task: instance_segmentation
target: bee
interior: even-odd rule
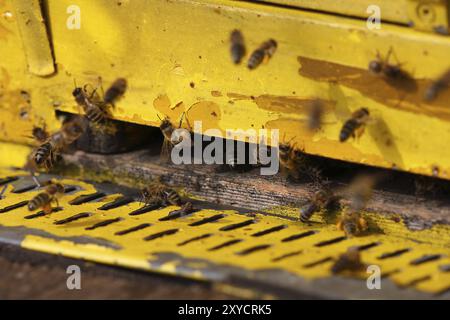
[[[65,190],[64,186],[60,183],[52,182],[45,188],[45,190],[37,195],[29,201],[28,206],[29,211],[33,211],[43,207],[43,211],[47,214],[51,213],[53,209],[51,205],[55,201],[58,208],[59,206],[58,197],[64,194]]]
[[[182,217],[187,215],[195,211],[192,203],[190,202],[186,202],[179,210],[171,211],[168,216],[175,216]]]
[[[244,39],[242,34],[239,30],[235,29],[236,30],[233,30],[230,36],[230,40],[231,44],[230,50],[233,63],[238,64],[239,64],[246,53],[246,47],[245,49]]]
[[[365,265],[361,261],[361,256],[358,247],[350,247],[346,252],[340,255],[336,262],[332,265],[331,270],[332,274],[337,274],[346,271],[360,271],[364,269]]]
[[[337,224],[338,229],[343,231],[347,237],[351,237],[356,236],[360,234],[368,229],[367,221],[360,216],[359,212],[346,210],[347,211],[342,212],[341,216]]]
[[[273,55],[275,52],[277,48],[277,43],[275,40],[271,39],[261,44],[261,46],[252,53],[248,61],[247,67],[251,70],[255,69],[257,67],[266,59],[270,59]]]
[[[416,85],[414,80],[409,73],[401,69],[401,64],[394,65],[389,63],[389,59],[394,50],[391,47],[385,59],[383,60],[378,52],[375,60],[370,61],[368,68],[371,73],[379,76],[383,76],[386,81],[390,84],[394,86],[406,89],[416,89]]]
[[[353,113],[350,119],[345,122],[340,132],[339,138],[340,142],[344,142],[350,138],[350,137],[361,136],[364,130],[364,127],[370,118],[369,110],[366,108],[360,108]]]
[[[153,181],[146,187],[142,191],[143,202],[147,205],[149,204],[172,205],[181,205],[182,202],[181,197],[175,190],[163,184],[160,178],[156,179],[158,180]]]
[[[319,101],[315,100],[312,104],[309,111],[308,118],[308,128],[310,131],[314,131],[318,130],[321,126],[324,112],[323,104]]]
[[[425,92],[424,99],[429,102],[435,99],[439,94],[441,92],[447,88],[449,88],[448,87],[450,83],[450,69],[449,69],[428,87]]]
[[[49,136],[47,140],[38,147],[35,150],[32,155],[32,161],[35,166],[39,167],[43,166],[47,169],[50,169],[60,153],[68,146],[77,140],[81,135],[84,131],[84,127],[80,121],[80,118],[76,118],[63,124],[62,128],[58,131]]]
[[[308,222],[314,213],[319,211],[330,206],[330,204],[335,202],[338,198],[328,189],[323,188],[317,191],[316,191],[312,198],[300,209],[300,221],[304,223]]]
[[[114,102],[118,100],[121,96],[123,96],[127,88],[127,83],[126,79],[122,78],[117,78],[113,83],[107,90],[104,95],[104,103],[109,105],[114,105]]]
[[[73,90],[72,94],[74,97],[77,104],[82,108],[85,113],[86,118],[91,122],[98,125],[104,124],[109,116],[105,103],[99,100],[96,96],[96,89],[89,95],[86,90],[87,86],[86,84],[83,88],[77,87]]]
[[[163,135],[164,139],[161,149],[160,157],[163,162],[168,162],[172,148],[176,145],[182,142],[185,137],[184,135],[180,135],[177,139],[173,135],[175,129],[168,117],[161,119],[158,114],[158,118],[161,120],[160,129]],[[179,128],[181,128],[182,123],[184,115],[184,112],[179,123]],[[189,138],[191,137],[186,137]]]
[[[344,192],[347,198],[350,202],[350,206],[351,210],[356,212],[360,211],[364,209],[371,198],[373,193],[373,189],[377,182],[381,179],[381,175],[361,175],[356,177]]]

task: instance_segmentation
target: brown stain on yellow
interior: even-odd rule
[[[221,118],[221,110],[219,105],[213,102],[209,101],[201,101],[192,105],[189,109],[187,113],[187,119],[202,119],[202,130],[213,129],[220,129],[219,122]],[[193,122],[189,124],[193,127]]]
[[[214,97],[221,97],[223,96],[221,92],[219,91],[217,91],[213,90],[212,92],[211,90],[211,95]]]
[[[319,81],[333,82],[356,90],[365,96],[370,98],[378,102],[400,110],[423,114],[441,119],[450,120],[450,109],[447,104],[450,98],[450,90],[446,90],[434,101],[430,104],[424,103],[423,98],[425,90],[430,86],[433,80],[425,79],[406,79],[402,81],[394,82],[385,78],[371,74],[368,70],[347,66],[330,62],[302,57],[297,57],[300,64],[299,74],[304,77]]]
[[[260,95],[254,99],[258,107],[262,109],[274,112],[286,113],[299,114],[307,114],[312,106],[316,101],[320,102],[323,107],[324,113],[334,112],[335,102],[327,100],[319,99],[308,99],[300,98],[293,96],[286,96],[264,95]]]
[[[304,130],[305,126],[305,121],[296,120],[287,118],[278,118],[280,119],[273,120],[266,122],[265,129],[278,129],[283,128],[282,136],[279,137],[280,141],[280,144],[285,143],[290,140],[294,138],[303,139],[309,140],[313,138],[314,132],[308,130]],[[303,146],[296,146],[301,148]]]

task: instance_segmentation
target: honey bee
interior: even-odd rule
[[[51,205],[54,201],[59,208],[58,197],[64,194],[65,189],[63,185],[60,183],[55,182],[51,182],[45,189],[45,190],[37,195],[29,201],[28,206],[29,211],[33,211],[42,208],[45,213],[47,214],[51,213],[53,209]]]
[[[333,274],[337,274],[345,271],[349,271],[354,272],[364,270],[365,266],[361,261],[361,256],[358,247],[350,247],[345,253],[341,254],[337,260],[330,269]]]
[[[246,50],[242,33],[238,30],[236,29],[232,31],[230,38],[231,45],[230,50],[233,63],[238,64],[239,64],[244,56],[245,56]]]
[[[356,212],[360,211],[365,208],[367,204],[372,197],[373,189],[377,182],[381,179],[381,175],[359,175],[354,179],[344,192],[347,198],[350,202],[350,206],[351,210]]]
[[[449,87],[450,81],[450,69],[449,69],[435,81],[426,89],[424,97],[425,101],[432,101],[444,90]]]
[[[327,188],[321,188],[320,190],[316,191],[312,198],[300,209],[300,222],[307,223],[315,212],[328,208],[330,204],[335,202],[338,198],[334,195],[332,191]]]
[[[90,94],[88,94],[87,89],[87,84],[83,88],[77,87],[73,90],[72,94],[74,97],[77,104],[82,108],[85,113],[86,118],[91,122],[97,125],[101,125],[104,124],[109,116],[105,103],[99,100],[96,94],[96,89]]]
[[[48,137],[47,140],[38,147],[35,150],[32,154],[31,161],[33,163],[29,164],[33,167],[40,167],[44,166],[47,170],[51,168],[53,164],[57,159],[58,155],[68,146],[77,140],[81,135],[84,131],[84,127],[79,118],[75,118],[63,124],[61,129]]]
[[[149,204],[172,205],[181,205],[182,202],[181,197],[175,190],[163,184],[160,178],[159,178],[147,185],[142,191],[143,202],[147,205]]]
[[[261,44],[261,46],[252,53],[248,61],[247,67],[251,70],[252,70],[259,66],[265,59],[267,60],[271,58],[275,52],[277,48],[277,43],[275,40],[271,39]]]
[[[194,208],[192,203],[190,202],[186,202],[179,210],[171,211],[168,216],[175,216],[182,217],[194,212]]]
[[[352,114],[351,118],[346,121],[343,126],[340,132],[339,138],[340,142],[346,142],[350,137],[361,136],[364,131],[364,127],[370,118],[369,111],[367,108],[362,108],[357,110]]]
[[[117,78],[113,83],[107,90],[104,95],[104,103],[107,104],[114,105],[114,102],[118,100],[121,96],[123,96],[127,88],[127,83],[126,79],[122,78]]]
[[[311,131],[315,131],[319,129],[321,127],[324,110],[323,105],[320,101],[316,100],[312,103],[312,104],[309,111],[308,118],[308,129]]]
[[[376,75],[381,76],[391,85],[400,88],[408,90],[413,90],[417,88],[417,86],[414,80],[409,73],[405,71],[401,68],[401,64],[394,65],[389,63],[389,59],[394,50],[391,47],[383,61],[378,51],[377,56],[375,60],[370,61],[368,68],[370,72]]]
[[[175,129],[168,117],[162,119],[158,117],[161,121],[160,128],[164,138],[163,144],[161,148],[160,159],[161,157],[162,162],[168,162],[172,148],[176,145],[182,142],[184,137],[183,135],[179,136],[176,140],[173,136]],[[181,127],[184,115],[184,112],[179,123],[179,128]]]
[[[337,224],[337,228],[345,233],[347,237],[351,237],[356,236],[360,234],[368,229],[367,221],[361,217],[359,212],[346,210],[343,211],[339,220]]]

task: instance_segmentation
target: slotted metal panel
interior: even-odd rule
[[[29,212],[26,203],[40,191],[23,172],[2,170],[0,184],[9,184],[0,202],[0,241],[14,243],[25,248],[103,263],[226,283],[235,279],[241,281],[255,281],[260,284],[298,292],[312,288],[325,296],[336,296],[371,297],[364,280],[368,276],[365,272],[346,274],[340,277],[332,276],[330,268],[338,256],[352,246],[359,246],[364,264],[378,264],[387,283],[394,284],[394,293],[401,296],[408,292],[420,294],[438,294],[450,289],[449,226],[436,226],[428,230],[412,232],[406,229],[403,224],[366,213],[373,230],[367,235],[349,239],[331,223],[326,223],[320,215],[314,218],[310,225],[256,213],[243,214],[232,210],[201,209],[186,217],[168,217],[169,213],[178,207],[159,208],[142,204],[120,194],[110,194],[106,191],[97,190],[92,184],[74,180],[62,180],[66,187],[66,194],[59,199],[59,208],[49,215],[39,212]],[[336,292],[326,292],[335,281],[340,281]],[[352,291],[344,291],[347,285],[353,286]]]

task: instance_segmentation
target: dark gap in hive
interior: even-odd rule
[[[228,225],[220,228],[219,230],[222,231],[229,231],[241,228],[255,223],[256,222],[254,219],[250,219],[242,222]]]
[[[199,241],[210,237],[214,234],[205,234],[191,238],[182,242],[178,243],[177,246],[183,246],[193,242]]]
[[[162,206],[158,204],[150,204],[135,210],[128,214],[131,216],[139,215],[162,208]]]
[[[259,237],[275,232],[280,231],[288,227],[285,225],[279,225],[281,226],[276,226],[268,229],[257,232],[251,235],[254,237]]]
[[[120,197],[119,197],[113,201],[105,204],[98,208],[98,210],[105,210],[105,211],[117,208],[128,204],[134,201],[134,199],[130,197],[122,196]]]
[[[434,255],[425,255],[416,259],[412,260],[410,263],[410,265],[416,266],[425,263],[438,260],[443,256],[436,254]]]
[[[272,259],[272,262],[277,262],[285,259],[291,257],[296,256],[302,253],[304,251],[300,250],[298,251],[296,251],[284,254],[284,255],[279,256]]]
[[[219,214],[209,217],[203,219],[189,224],[189,226],[198,226],[209,223],[217,221],[224,218],[227,215],[223,214]]]
[[[102,221],[93,225],[89,227],[86,227],[85,230],[93,230],[98,228],[107,226],[114,223],[118,222],[122,220],[120,217],[116,217],[118,218],[109,219],[104,221]]]
[[[90,214],[92,213],[85,212],[84,213],[80,213],[69,217],[64,219],[55,221],[54,224],[57,225],[61,225],[65,224],[81,219],[86,218],[92,215]]]
[[[335,238],[328,240],[322,241],[318,243],[315,244],[316,247],[321,247],[331,245],[342,241],[348,238],[344,237],[346,236],[342,236],[340,237]]]
[[[255,252],[267,249],[271,247],[271,245],[267,244],[261,244],[263,245],[259,245],[248,248],[243,250],[236,253],[237,255],[241,255],[243,256],[248,255]]]
[[[145,237],[143,240],[148,241],[154,240],[165,236],[172,235],[178,232],[180,230],[178,229],[171,229],[167,230],[150,235]]]
[[[328,262],[333,260],[332,257],[325,257],[327,258],[320,259],[320,260],[309,263],[303,265],[304,268],[311,268]]]
[[[24,201],[19,202],[15,204],[7,206],[1,209],[0,208],[0,213],[3,213],[11,211],[15,209],[20,208],[27,205],[29,201],[28,200],[24,200]]]
[[[409,247],[404,249],[402,249],[380,255],[377,259],[382,260],[391,258],[400,256],[401,255],[410,251]]]
[[[85,195],[81,195],[77,197],[69,202],[72,205],[79,205],[96,200],[97,200],[106,196],[106,194],[102,192],[96,192],[94,193]]]
[[[115,235],[119,235],[120,236],[135,232],[146,228],[152,225],[149,223],[144,223],[130,228],[128,229],[122,230],[115,233]]]
[[[33,214],[28,215],[23,218],[27,219],[32,219],[44,216],[48,214],[42,210],[38,212]],[[63,208],[61,207],[54,207],[53,209],[52,207],[51,213],[53,213],[58,212],[63,210]]]
[[[242,242],[242,240],[240,239],[232,239],[234,240],[230,240],[216,246],[209,248],[208,251],[214,251],[231,246],[240,242]]]
[[[177,209],[179,210],[176,210],[169,212],[167,216],[160,218],[159,221],[168,221],[176,219],[181,217],[188,216],[200,211],[200,209],[194,209],[188,213],[184,213],[181,209]]]
[[[288,242],[292,241],[306,237],[313,235],[317,233],[316,231],[310,230],[312,231],[301,232],[303,233],[293,235],[285,238],[280,241],[284,242]]]

